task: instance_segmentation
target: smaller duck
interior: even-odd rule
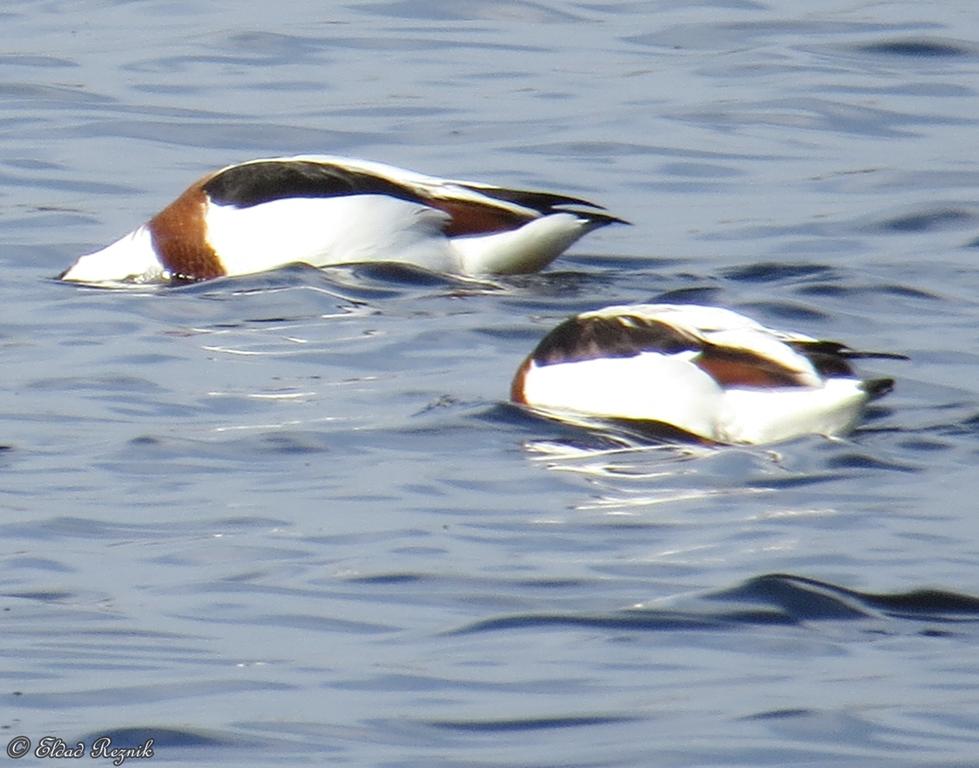
[[[562,420],[590,424],[590,417],[632,425],[654,435],[723,444],[768,444],[811,434],[844,435],[858,424],[866,404],[892,391],[892,378],[862,379],[855,374],[849,361],[859,358],[907,359],[900,354],[859,352],[835,342],[818,340],[801,334],[770,329],[741,314],[719,307],[688,305],[653,304],[609,307],[570,318],[548,333],[518,369],[511,385],[511,400]]]
[[[59,277],[67,282],[102,283],[188,282],[267,271],[293,262],[321,266],[372,261],[392,261],[412,264],[435,271],[469,275],[529,273],[542,269],[588,232],[622,220],[597,210],[601,207],[575,197],[545,192],[508,189],[476,182],[441,179],[379,163],[325,155],[308,155],[283,158],[260,159],[226,167],[200,179],[156,216],[108,247],[81,257]]]

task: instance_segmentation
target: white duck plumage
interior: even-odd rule
[[[856,426],[868,402],[889,392],[893,385],[892,379],[860,379],[853,371],[848,360],[860,357],[904,358],[895,354],[857,352],[835,342],[821,341],[805,335],[771,329],[733,311],[709,306],[655,304],[610,307],[570,318],[551,331],[521,365],[512,382],[511,399],[554,417],[578,422],[592,418],[629,421],[712,442],[731,444],[760,444],[777,442],[809,434],[842,435]]]
[[[565,195],[502,188],[483,183],[441,179],[375,162],[324,155],[301,156],[255,160],[223,168],[198,180],[158,215],[111,245],[80,258],[60,276],[63,280],[90,283],[189,281],[260,272],[291,263],[306,263],[316,266],[374,261],[406,262],[436,271],[469,275],[526,273],[542,269],[587,232],[623,220],[595,210],[595,204]]]

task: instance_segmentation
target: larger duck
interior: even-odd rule
[[[265,271],[294,262],[317,266],[374,261],[404,262],[437,271],[468,275],[528,273],[542,269],[586,233],[622,219],[597,211],[598,206],[581,199],[559,194],[503,188],[483,183],[441,179],[375,162],[322,155],[308,155],[284,158],[259,159],[225,167],[198,180],[165,209],[117,242],[79,259],[60,276],[62,280],[89,283],[133,283],[193,281]]]

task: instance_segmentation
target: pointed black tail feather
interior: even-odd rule
[[[893,378],[878,378],[865,380],[861,382],[861,386],[868,394],[871,400],[876,400],[888,394],[893,390],[895,382]]]
[[[631,226],[631,222],[608,214],[589,211],[567,210],[565,212],[574,214],[587,223],[589,231],[603,227],[612,224],[622,224]]]

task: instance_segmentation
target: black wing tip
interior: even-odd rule
[[[909,360],[908,356],[900,353],[859,350],[853,349],[845,344],[835,341],[817,340],[788,341],[790,346],[801,352],[812,352],[835,355],[847,359],[886,359]]]
[[[910,360],[908,356],[900,353],[854,350],[839,342],[827,341],[790,341],[789,346],[804,355],[823,376],[853,376],[854,372],[850,364],[850,360],[867,359]]]
[[[549,213],[561,206],[580,206],[604,210],[603,206],[581,198],[562,194],[535,190],[517,189],[475,184],[469,185],[463,183],[459,185],[484,196],[512,203],[536,210],[540,213]]]
[[[910,360],[910,356],[900,353],[851,350],[847,349],[840,352],[843,356],[849,359],[877,359]]]
[[[613,223],[631,224],[628,221],[602,212],[606,210],[605,206],[578,197],[548,192],[473,185],[466,188],[487,197],[508,202],[534,210],[543,215],[562,212],[571,213],[590,220],[601,221],[602,225]],[[595,210],[587,211],[579,211],[574,207],[582,207]]]

